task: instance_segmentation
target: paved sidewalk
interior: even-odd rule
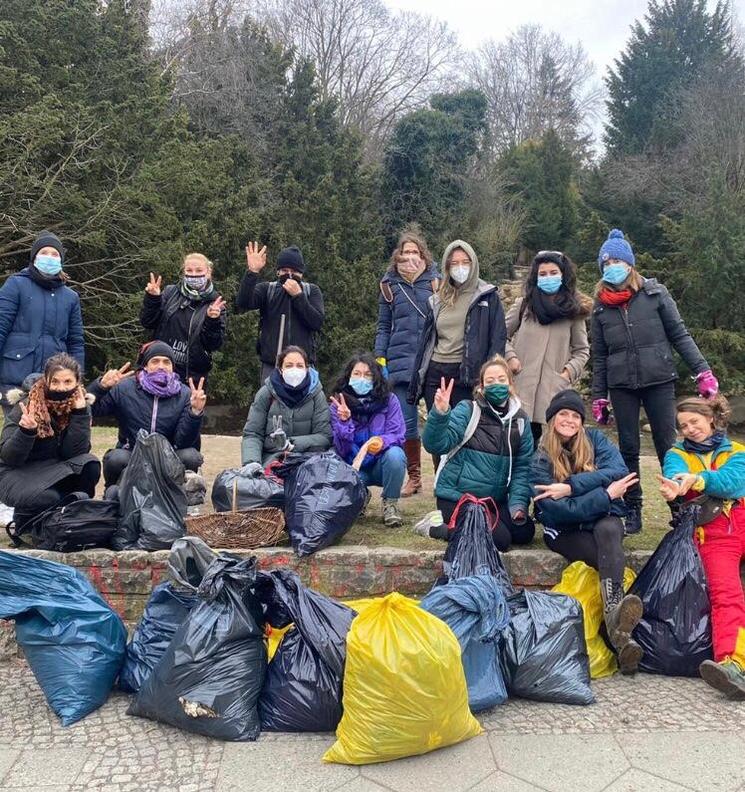
[[[617,676],[593,684],[598,703],[585,708],[512,701],[481,716],[486,734],[464,744],[416,758],[360,768],[322,764],[321,755],[333,741],[333,735],[263,734],[256,744],[219,743],[146,720],[126,716],[127,697],[115,693],[102,709],[66,730],[49,711],[29,669],[21,660],[0,666],[0,787],[3,791],[76,792],[99,789],[108,792],[328,792],[467,792],[536,792],[682,792],[745,792],[745,705],[725,702],[698,680],[661,678],[642,675],[630,680]]]

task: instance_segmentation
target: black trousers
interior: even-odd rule
[[[622,584],[624,575],[625,557],[623,548],[624,526],[620,517],[608,516],[597,521],[592,530],[584,530],[562,531],[555,539],[544,533],[544,541],[549,549],[561,555],[569,562],[582,561],[598,571],[601,579],[609,579]]]
[[[505,552],[512,545],[527,545],[533,540],[535,533],[535,525],[533,521],[527,514],[524,522],[517,523],[513,520],[506,502],[497,503],[499,514],[498,523],[492,534],[494,543],[500,552]],[[431,538],[438,538],[447,540],[449,532],[447,526],[457,505],[457,502],[437,497],[437,506],[442,514],[444,522],[441,530],[430,531]]]
[[[643,406],[651,427],[653,440],[658,458],[661,464],[667,451],[672,447],[676,439],[675,408],[675,390],[673,382],[638,389],[610,389],[609,393],[617,426],[620,452],[630,472],[639,473],[640,435],[639,423],[641,406]],[[639,484],[628,490],[625,497],[626,503],[637,504],[642,501],[642,489]]]
[[[132,451],[122,448],[109,449],[104,455],[103,462],[104,483],[107,488],[118,483],[123,472],[129,463]],[[198,471],[203,461],[201,453],[195,448],[176,449],[176,454],[187,470]]]
[[[459,381],[460,363],[446,363],[430,362],[425,378],[424,387],[424,399],[428,414],[433,407],[435,395],[441,384],[441,378],[444,378],[446,383],[453,378],[455,382],[451,396],[450,403],[451,408],[463,400],[471,400],[473,393],[473,388]],[[439,468],[440,459],[439,455],[431,454],[435,471]]]
[[[543,425],[539,422],[532,422],[530,424],[534,442],[534,447],[537,449],[541,438],[543,433]]]

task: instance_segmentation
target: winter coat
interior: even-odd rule
[[[91,407],[72,410],[68,426],[61,432],[55,430],[53,437],[39,438],[34,430],[28,430],[19,426],[22,415],[20,405],[16,404],[6,417],[0,438],[0,501],[14,507],[33,508],[37,495],[70,475],[79,474],[85,464],[91,461],[97,461],[95,456],[89,453],[91,448]]]
[[[397,271],[389,270],[380,282],[380,290],[377,331],[374,348],[376,357],[386,358],[391,385],[408,384],[411,378],[420,338],[424,329],[429,308],[428,303],[439,283],[438,273],[431,267],[426,270],[412,283],[401,277]]]
[[[109,390],[102,387],[99,378],[88,387],[88,392],[94,394],[96,399],[92,407],[93,417],[114,416],[119,426],[119,440],[117,447],[131,449],[135,447],[138,432],[142,429],[149,433],[153,430],[152,426],[153,412],[157,408],[154,431],[166,437],[176,450],[197,447],[203,415],[196,416],[192,414],[190,405],[191,393],[189,388],[182,384],[180,394],[165,398],[155,397],[143,390],[136,376],[122,381]]]
[[[479,399],[481,418],[474,434],[440,470],[435,492],[437,497],[457,502],[466,492],[481,498],[492,497],[498,502],[507,501],[511,514],[520,509],[527,514],[530,497],[530,470],[533,448],[533,438],[527,414],[522,410],[520,400],[511,396],[507,414],[502,418],[484,401]],[[433,408],[429,413],[422,437],[424,448],[431,453],[443,457],[464,439],[473,408],[473,401],[465,400],[443,415]]]
[[[156,296],[145,293],[140,319],[143,327],[152,331],[152,340],[162,340],[174,349],[174,369],[186,385],[190,377],[197,379],[207,375],[212,367],[212,353],[220,349],[224,342],[226,330],[226,313],[223,308],[218,318],[209,317],[206,312],[219,295],[216,289],[210,298],[205,300],[192,300],[182,294],[178,285],[168,285],[161,294]]]
[[[695,375],[710,368],[685,326],[674,301],[667,288],[654,279],[645,279],[642,287],[624,307],[610,307],[597,300],[593,310],[592,325],[593,399],[607,398],[609,389],[619,388],[638,389],[673,381],[677,376],[671,349],[671,343]]]
[[[572,474],[566,481],[572,488],[572,496],[554,500],[548,497],[535,502],[536,519],[544,525],[544,533],[555,539],[561,531],[591,530],[599,519],[609,515],[624,517],[627,512],[623,499],[610,500],[606,488],[613,482],[624,478],[629,472],[617,447],[599,429],[586,429],[586,433],[593,447],[595,471]],[[535,494],[539,494],[535,486],[556,483],[552,465],[544,451],[538,450],[534,457],[531,470],[531,482]]]
[[[257,273],[245,272],[236,300],[237,312],[241,313],[250,310],[259,310],[260,326],[256,349],[262,362],[273,367],[277,358],[282,314],[286,316],[282,349],[293,344],[305,350],[311,362],[315,365],[317,353],[316,337],[322,326],[325,317],[323,296],[319,286],[302,281],[302,292],[296,297],[291,297],[278,281],[259,282]]]
[[[270,435],[277,428],[282,428],[297,452],[324,452],[331,446],[331,430],[328,404],[316,370],[310,369],[311,380],[307,395],[296,407],[290,407],[280,399],[269,377],[257,393],[251,406],[244,426],[241,453],[242,464],[257,462],[265,465],[279,457],[281,450],[276,447]]]
[[[515,386],[525,411],[532,422],[545,424],[545,413],[552,399],[559,391],[569,388],[580,379],[590,354],[585,316],[572,319],[559,319],[545,325],[538,322],[532,314],[526,311],[520,320],[520,309],[523,301],[520,297],[507,313],[506,321],[508,340],[506,347],[506,359],[519,358],[523,368],[515,378]],[[560,373],[566,368],[571,372],[571,380],[567,381]],[[587,311],[592,308],[588,303]]]
[[[369,416],[353,413],[349,420],[343,421],[339,418],[336,406],[332,403],[330,411],[334,448],[340,457],[349,464],[353,462],[363,444],[372,437],[377,436],[381,438],[383,443],[382,449],[377,455],[367,454],[362,464],[362,469],[372,466],[378,458],[392,446],[403,446],[406,430],[400,403],[396,396],[390,393],[383,407]]]
[[[0,290],[0,347],[2,354],[0,361],[0,382],[5,386],[19,386],[29,374],[42,371],[48,358],[59,352],[66,352],[75,358],[83,369],[85,362],[83,325],[79,297],[76,292],[62,283],[61,278],[53,279],[50,283],[51,288],[45,288],[32,279],[29,268],[25,268],[18,273],[9,277]]]
[[[702,493],[719,499],[732,500],[745,498],[745,445],[725,437],[713,454],[701,454],[687,451],[682,442],[677,442],[665,456],[663,463],[663,475],[667,478],[673,478],[676,474],[694,473],[700,476],[703,483],[703,489],[692,488],[689,492],[693,497]]]

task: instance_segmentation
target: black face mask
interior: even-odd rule
[[[298,275],[287,274],[283,274],[278,276],[278,280],[280,284],[285,284],[290,278],[301,284],[302,278]]]
[[[50,401],[64,401],[72,397],[76,391],[78,386],[76,386],[70,390],[64,391],[57,391],[46,388],[46,398]]]

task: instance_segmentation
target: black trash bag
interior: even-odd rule
[[[255,592],[265,608],[265,620],[274,627],[280,628],[294,622],[294,627],[285,634],[269,666],[259,702],[259,712],[262,729],[270,731],[323,732],[335,730],[342,715],[342,684],[346,653],[346,636],[356,612],[304,586],[297,575],[290,570],[280,569],[267,574],[259,573]]]
[[[497,507],[492,499],[478,499],[467,493],[461,498],[451,521],[455,526],[450,535],[444,559],[443,567],[444,579],[439,579],[436,585],[469,577],[488,575],[497,578],[506,596],[514,594],[514,588],[492,538],[492,531],[497,519]]]
[[[500,649],[500,659],[509,695],[551,703],[588,705],[595,701],[590,685],[590,668],[584,634],[583,611],[578,601],[566,595],[524,590],[508,598],[511,619],[510,624],[503,634]]]
[[[241,468],[225,469],[215,478],[211,496],[213,506],[216,512],[225,512],[233,510],[233,499],[234,487],[237,482],[236,493],[236,510],[245,510],[266,507],[284,508],[285,501],[283,484],[273,476],[267,476],[263,473],[255,477],[241,474]]]
[[[263,619],[260,605],[250,590],[256,579],[256,558],[244,559],[226,553],[218,556],[207,571],[198,590],[199,602],[176,631],[163,657],[143,685],[128,710],[128,714],[164,722],[182,729],[218,739],[237,741],[255,740],[260,732],[257,703],[266,672],[267,656],[263,638]]]
[[[134,549],[151,550],[169,549],[175,539],[182,537],[185,533],[185,519],[187,512],[187,499],[183,488],[185,475],[184,467],[168,440],[162,435],[140,430],[130,461],[123,473],[119,485],[119,525],[112,539],[112,547],[116,550]]]
[[[284,481],[285,493],[285,519],[292,547],[298,556],[309,555],[332,544],[348,531],[364,507],[367,490],[357,471],[332,451],[315,454],[290,454],[284,464],[276,468],[276,475]]]
[[[638,668],[646,672],[675,676],[697,676],[700,663],[713,657],[710,605],[705,575],[701,559],[693,540],[699,506],[692,505],[682,508],[673,529],[666,534],[631,586],[629,593],[639,596],[643,604],[643,616],[632,635],[644,652]]]
[[[197,590],[207,570],[217,555],[200,539],[196,537],[185,537],[174,541],[169,557],[168,568],[170,579],[155,587],[145,607],[143,615],[127,647],[125,661],[119,677],[118,686],[126,692],[136,694],[165,653],[176,631],[199,600]]]

